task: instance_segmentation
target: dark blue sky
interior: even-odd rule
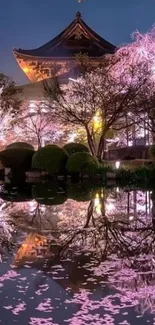
[[[74,19],[76,11],[80,10],[86,23],[103,37],[114,44],[119,45],[130,41],[130,34],[137,29],[144,32],[150,29],[155,22],[155,0],[87,0],[82,4],[78,4],[76,0],[0,0],[0,71],[13,77],[17,83],[25,83],[27,80],[15,61],[12,52],[13,47],[20,47],[26,49],[35,48],[40,46],[50,40],[60,32]]]

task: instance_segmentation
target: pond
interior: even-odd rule
[[[5,325],[21,324],[26,325],[61,325],[65,324],[72,325],[132,324],[136,325],[149,324],[155,324],[155,190],[127,187],[122,188],[116,187],[93,187],[89,184],[49,184],[43,183],[34,185],[29,184],[22,186],[2,184],[0,188],[0,324]]]

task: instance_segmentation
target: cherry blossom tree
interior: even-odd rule
[[[44,112],[43,113],[41,109],[36,109],[38,110],[34,113],[25,114],[23,117],[17,119],[15,122],[14,126],[15,134],[24,135],[29,142],[34,144],[38,148],[42,147],[43,145],[47,143],[51,143],[55,142],[59,140],[63,134],[63,131],[59,128],[57,124],[53,124],[51,116],[50,116]]]
[[[0,261],[1,259],[1,254],[3,254],[5,252],[9,252],[15,247],[14,240],[13,236],[14,238],[15,227],[13,223],[14,222],[10,222],[10,218],[8,212],[10,207],[10,203],[6,202],[4,202],[1,198],[0,200]],[[5,212],[6,210],[7,214]]]
[[[53,88],[53,84],[45,83],[45,89],[47,105],[49,112],[55,119],[59,119],[63,123],[67,123],[71,126],[75,126],[83,128],[87,137],[87,141],[91,154],[95,156],[100,160],[104,157],[106,137],[107,139],[110,131],[111,132],[117,131],[133,125],[136,121],[128,117],[127,124],[124,123],[126,117],[129,112],[133,112],[141,103],[144,98],[145,93],[144,89],[149,71],[143,62],[136,65],[131,63],[129,60],[129,54],[120,51],[112,56],[105,57],[102,66],[91,72],[87,72],[82,76],[76,79],[70,80],[68,84],[64,86],[60,86],[56,80]],[[120,67],[125,63],[124,70]]]
[[[15,95],[19,94],[19,90],[15,85],[14,81],[9,77],[4,75],[5,74],[0,73],[0,103],[2,111],[1,114],[3,114],[2,116],[6,113],[10,112],[12,114],[17,114],[19,110],[21,103],[21,101],[18,96]]]
[[[15,84],[12,79],[7,76],[3,75],[5,74],[0,73],[0,127],[0,141],[2,146],[7,142],[9,138],[12,134],[12,126],[11,122],[17,115],[21,106],[21,101],[19,98],[18,93],[19,95],[19,91],[15,86]]]
[[[138,64],[145,66],[147,70],[147,73],[145,73],[147,87],[145,87],[145,91],[143,92],[140,105],[135,107],[135,114],[137,110],[137,117],[138,117],[137,121],[142,128],[147,130],[152,134],[153,142],[155,138],[155,111],[154,106],[155,108],[155,59],[154,55],[155,49],[155,26],[149,32],[142,34],[137,31],[133,33],[132,38],[133,42],[127,45],[122,47],[117,51],[117,55],[124,53],[128,55],[128,62],[124,59],[120,65],[120,71],[124,71],[124,67],[131,63],[135,66]]]
[[[22,141],[26,138],[28,143],[33,143],[34,147],[39,148],[47,144],[55,143],[60,144],[70,137],[70,133],[68,132],[68,128],[57,121],[53,120],[53,118],[48,112],[42,104],[38,104],[31,112],[27,104],[22,107],[20,116],[13,120],[12,126],[13,126],[14,135],[18,140]]]

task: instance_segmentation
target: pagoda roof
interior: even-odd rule
[[[80,12],[77,12],[76,16],[69,26],[58,35],[49,42],[38,48],[29,50],[20,49],[13,49],[14,55],[22,58],[33,59],[37,58],[44,59],[61,58],[65,57],[72,58],[75,54],[79,53],[86,53],[91,57],[100,57],[106,54],[111,54],[115,52],[116,47],[104,39],[100,36],[87,25],[83,20],[81,16]]]

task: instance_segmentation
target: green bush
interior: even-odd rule
[[[32,195],[33,197],[38,203],[46,205],[60,205],[64,203],[67,199],[67,195],[64,189],[60,189],[60,188],[58,185],[58,183],[53,183],[52,181],[52,184],[46,184],[46,186],[43,186],[43,184],[38,184],[34,187],[32,189]]]
[[[153,159],[155,159],[155,145],[152,145],[149,149],[149,156]]]
[[[85,173],[89,175],[89,176],[93,176],[96,174],[98,167],[98,163],[95,157],[91,156],[89,153],[83,152],[78,152],[80,153],[75,153],[68,158],[67,166],[66,166],[69,173],[73,174],[78,173]]]
[[[109,164],[106,162],[101,162],[103,163],[99,163],[98,166],[98,174],[102,176],[103,176],[108,172],[113,172],[114,170],[113,166]]]
[[[53,144],[48,144],[44,147],[59,147],[57,145]]]
[[[143,181],[144,183],[144,181],[148,183],[151,182],[153,185],[155,178],[155,168],[151,166],[150,167],[142,166],[138,168],[137,168],[134,173],[134,180],[136,181],[140,181],[138,182]]]
[[[141,186],[145,184],[151,184],[153,185],[155,181],[155,168],[152,166],[140,166],[133,170],[121,168],[120,169],[116,171],[117,177],[117,179],[122,183],[123,181],[124,185],[126,183],[134,185]]]
[[[11,144],[10,144],[5,148],[8,149],[25,149],[34,150],[33,146],[32,145],[25,142],[15,142]]]
[[[39,149],[34,155],[32,161],[32,168],[34,168],[47,171],[50,174],[55,174],[64,173],[68,156],[66,152],[61,148],[58,148],[60,147],[53,145],[55,146],[50,145]]]
[[[89,184],[89,187],[86,187],[82,185],[72,184],[67,188],[67,193],[69,198],[76,201],[82,202],[82,201],[84,202],[92,200],[95,196],[95,190],[93,188],[92,184]]]
[[[67,152],[67,153],[69,156],[75,153],[80,152],[89,152],[88,148],[84,145],[80,143],[69,143],[67,144],[62,148]]]
[[[5,187],[4,185],[3,189],[0,194],[0,198],[6,201],[15,202],[24,202],[32,200],[32,192],[31,185],[24,185],[22,184],[18,185],[17,183],[15,184],[12,183],[12,179],[11,182],[11,184],[5,184]]]
[[[132,170],[121,167],[120,169],[116,170],[115,170],[117,178],[120,179],[124,180],[128,180],[128,181],[132,179],[134,174],[134,172]]]
[[[34,151],[29,149],[19,149],[16,148],[12,149],[6,149],[0,152],[0,161],[3,163],[4,167],[9,167],[13,169],[17,169],[28,170],[31,166],[32,156],[34,155]]]

